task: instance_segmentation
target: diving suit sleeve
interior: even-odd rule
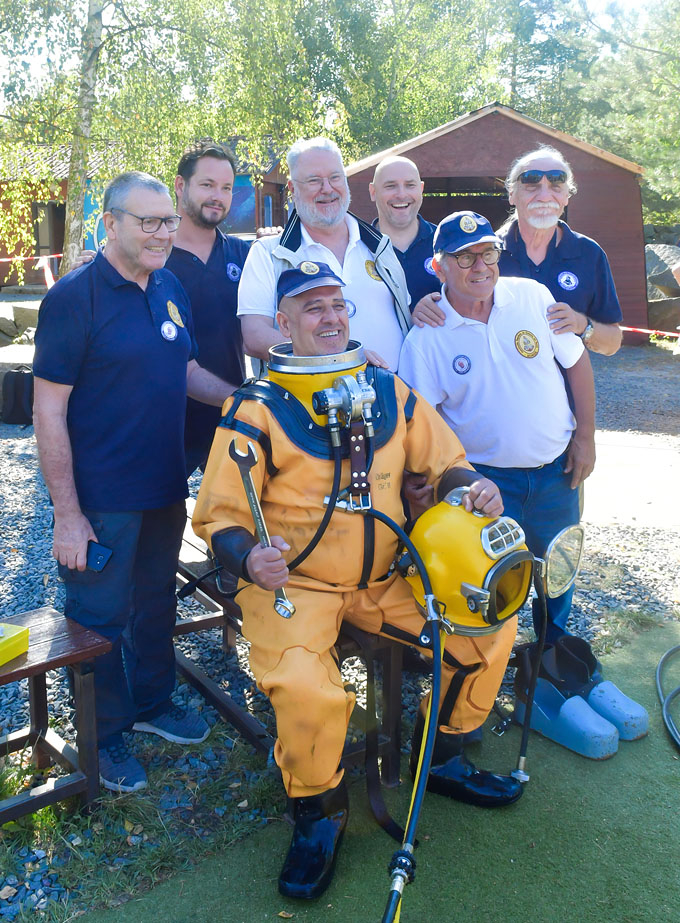
[[[213,554],[221,565],[231,573],[248,581],[251,579],[247,569],[246,562],[251,550],[259,543],[244,527],[232,527],[213,533],[211,541]]]

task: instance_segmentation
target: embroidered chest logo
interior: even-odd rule
[[[526,358],[533,358],[539,354],[539,343],[537,337],[531,332],[527,330],[520,330],[515,336],[515,346],[520,355]]]
[[[230,281],[235,282],[239,280],[241,276],[241,268],[236,264],[232,262],[228,262],[226,269],[227,275]]]
[[[452,363],[453,370],[458,374],[461,375],[467,374],[470,370],[471,366],[471,361],[469,357],[463,354],[459,354],[454,359]]]
[[[564,290],[571,291],[577,287],[579,283],[579,279],[577,275],[571,272],[563,271],[558,276],[558,283]]]
[[[433,276],[436,276],[436,272],[433,268],[432,263],[433,257],[428,257],[424,262],[424,268],[426,272]]]
[[[382,281],[380,276],[376,269],[375,262],[372,260],[365,260],[365,268],[368,275],[373,279],[377,281]]]
[[[345,303],[347,311],[348,318],[352,318],[356,313],[357,308],[355,303],[350,300],[345,299]]]
[[[168,300],[167,305],[168,314],[174,323],[181,327],[185,327],[179,311],[176,305],[172,301]]]

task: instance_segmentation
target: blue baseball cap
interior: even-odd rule
[[[441,252],[456,253],[478,243],[491,242],[500,245],[501,241],[495,234],[489,221],[481,215],[472,211],[459,211],[453,213],[442,220],[435,231],[433,242],[434,253]]]
[[[297,268],[284,271],[278,279],[277,288],[277,305],[285,296],[292,297],[317,287],[328,286],[344,286],[345,284],[341,278],[335,274],[328,264],[306,260],[302,262]]]

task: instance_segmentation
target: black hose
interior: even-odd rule
[[[534,584],[541,607],[542,621],[535,652],[535,659],[533,663],[526,701],[524,722],[523,724],[519,755],[520,759],[525,758],[528,747],[528,743],[531,715],[533,707],[535,692],[541,661],[546,639],[548,619],[545,590],[541,579],[534,579]]]
[[[426,789],[434,748],[438,723],[439,703],[441,688],[441,666],[442,660],[441,641],[438,624],[428,620],[427,625],[431,633],[433,660],[433,672],[429,719],[425,733],[425,740],[421,768],[413,797],[403,841],[404,849],[399,852],[407,862],[414,849],[416,828]],[[365,512],[384,523],[398,536],[410,553],[412,561],[418,569],[426,596],[433,596],[431,582],[423,561],[412,541],[402,528],[389,517],[372,507]],[[390,892],[382,923],[393,923],[401,898],[401,892],[395,886]],[[407,880],[412,880],[414,870],[412,865]]]
[[[333,481],[328,503],[321,521],[316,532],[308,544],[287,566],[291,572],[303,562],[312,552],[316,547],[326,531],[332,515],[334,511],[340,488],[341,468],[342,460],[340,446],[332,445],[334,465]]]
[[[657,693],[662,706],[662,716],[668,733],[678,749],[680,749],[680,731],[670,713],[670,705],[680,694],[680,685],[667,694],[664,691],[662,681],[662,675],[664,667],[667,661],[676,654],[680,653],[680,644],[667,651],[660,660],[656,670],[656,683]]]

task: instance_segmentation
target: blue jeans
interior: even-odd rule
[[[175,683],[175,659],[172,639],[176,615],[175,577],[186,516],[184,501],[149,511],[115,513],[83,510],[101,543],[114,551],[102,572],[70,570],[60,566],[59,570],[65,584],[66,594],[65,614],[79,623],[93,629],[113,643],[111,653],[95,658],[94,669],[98,743],[104,746],[138,720],[148,720],[167,710]]]
[[[580,516],[579,489],[570,487],[571,474],[564,473],[567,456],[566,451],[551,463],[535,468],[503,468],[474,463],[475,470],[496,483],[500,490],[504,505],[504,513],[519,522],[525,532],[527,545],[530,551],[538,556],[543,556],[551,540],[565,527],[579,522]],[[565,633],[573,596],[573,586],[560,596],[547,600],[548,622],[546,639],[550,642]],[[536,598],[533,603],[533,619],[536,632],[540,629],[541,616],[539,602]]]

